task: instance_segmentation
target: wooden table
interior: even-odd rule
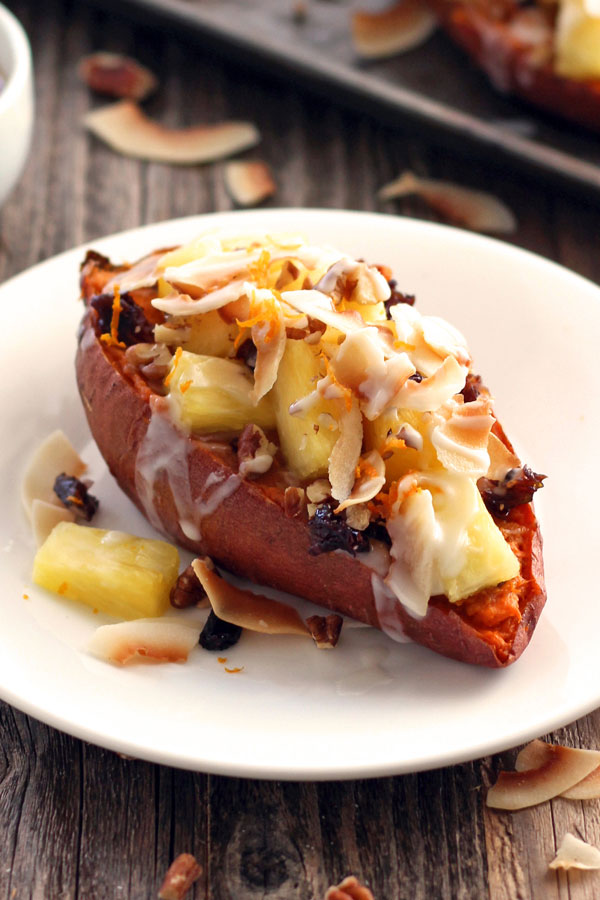
[[[377,900],[563,898],[600,897],[600,874],[556,875],[546,868],[563,833],[569,829],[600,846],[600,804],[558,801],[515,814],[501,814],[485,809],[485,788],[500,767],[513,762],[514,752],[428,773],[367,781],[316,783],[260,782],[185,772],[120,757],[56,731],[0,703],[0,898],[48,900],[154,897],[167,866],[178,852],[192,852],[205,869],[190,898],[321,900],[327,887],[351,872],[370,885]],[[223,185],[223,164],[177,169],[120,158],[83,132],[79,119],[94,101],[76,77],[76,60],[96,47],[135,52],[161,76],[162,87],[148,109],[173,125],[230,117],[254,120],[264,136],[259,152],[273,167],[280,188],[271,204],[404,212],[424,218],[433,217],[419,201],[406,200],[392,208],[377,202],[376,189],[404,168],[493,190],[515,210],[520,224],[513,241],[600,282],[600,215],[597,198],[582,199],[448,152],[398,128],[393,130],[251,70],[213,56],[204,48],[172,36],[133,28],[130,22],[63,0],[8,0],[31,36],[36,68],[37,116],[33,148],[24,177],[0,214],[0,280],[69,247],[111,232],[171,217],[232,207]],[[555,740],[582,747],[600,747],[600,714],[595,713],[550,736]]]

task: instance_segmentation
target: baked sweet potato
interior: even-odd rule
[[[586,22],[577,22],[571,28],[571,18],[560,12],[558,3],[547,2],[526,6],[514,0],[428,0],[443,27],[485,73],[498,91],[515,95],[534,105],[595,130],[600,130],[600,46],[596,47],[595,65],[577,58],[583,54],[591,55],[590,47],[592,39],[600,43],[594,34],[589,40],[585,35]],[[563,21],[567,22],[566,30],[559,25]],[[591,26],[594,30],[598,25],[591,20]]]
[[[471,450],[473,459],[490,447],[507,462],[501,472],[487,471],[475,500],[467,490],[479,528],[498,530],[516,561],[509,578],[463,595],[452,578],[453,602],[437,592],[420,612],[398,599],[398,562],[403,551],[397,535],[403,502],[439,491],[443,496],[446,476],[454,486],[475,485],[477,472],[449,476],[415,426],[417,413],[408,412],[396,435],[386,435],[381,452],[371,449],[383,415],[373,408],[379,401],[388,415],[389,395],[364,391],[364,381],[352,390],[360,342],[366,333],[398,367],[401,318],[388,319],[385,310],[408,299],[386,286],[390,273],[382,266],[379,271],[340,255],[333,262],[328,258],[317,287],[328,303],[305,314],[297,307],[315,300],[309,276],[300,276],[311,253],[292,250],[278,254],[259,246],[247,271],[244,292],[220,307],[217,327],[211,309],[198,314],[221,348],[222,326],[232,329],[228,357],[257,385],[264,380],[266,358],[271,367],[277,327],[283,328],[282,341],[312,347],[321,373],[312,394],[325,384],[320,397],[298,398],[306,417],[317,402],[328,402],[340,421],[325,409],[310,428],[339,430],[329,461],[329,476],[302,476],[283,451],[277,428],[248,423],[241,429],[197,433],[177,413],[183,396],[198,385],[186,376],[184,347],[191,341],[188,311],[211,302],[223,288],[223,272],[214,290],[187,282],[185,296],[181,279],[190,277],[191,268],[168,267],[169,259],[186,259],[170,254],[161,269],[158,253],[130,269],[115,267],[98,254],[89,254],[82,268],[82,292],[86,305],[76,357],[77,382],[92,434],[118,484],[157,528],[191,551],[212,557],[223,569],[300,596],[384,630],[396,639],[411,639],[451,658],[490,667],[511,664],[527,646],[545,600],[540,533],[530,499],[541,478],[520,465],[498,423],[489,414],[489,394],[468,371],[460,334],[429,319],[430,342],[449,341],[455,355],[447,368],[461,372],[463,391],[446,404],[440,427],[456,415],[474,414],[466,430],[484,424],[485,447]],[[432,365],[429,344],[421,347],[420,369],[395,370],[394,397],[423,396],[442,375],[441,357]],[[179,344],[175,353],[149,343],[151,331],[162,338],[170,326]],[[275,294],[282,306],[265,306],[267,275],[277,258]],[[362,293],[375,292],[363,313],[376,323],[368,326],[357,311],[356,296],[363,278]],[[428,458],[433,471],[418,485],[410,461]],[[298,290],[294,317],[276,319],[290,299],[289,285]],[[345,359],[339,349],[360,331]],[[164,288],[165,274],[179,286],[173,291]],[[362,439],[345,427],[354,422],[362,430]],[[399,580],[413,570],[410,556]],[[279,395],[266,380],[265,396]],[[481,494],[494,514],[482,512]]]

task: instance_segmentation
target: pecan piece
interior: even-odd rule
[[[78,74],[92,91],[117,98],[141,101],[156,89],[158,83],[154,74],[136,60],[120,54],[105,52],[97,52],[82,59],[79,65]]]
[[[309,617],[306,622],[316,646],[320,649],[333,649],[337,644],[341,631],[343,620],[341,616],[336,614],[330,614],[326,616],[313,615]]]
[[[175,584],[170,593],[170,602],[173,607],[181,609],[193,606],[206,607],[208,604],[208,598],[193,569],[192,565],[189,565],[179,576]]]
[[[193,855],[185,853],[181,853],[173,862],[167,871],[158,895],[159,900],[182,900],[193,884],[198,879],[202,873],[202,868],[197,862]]]
[[[365,886],[360,884],[354,876],[350,876],[342,880],[339,885],[330,887],[325,894],[325,900],[375,900],[372,892]]]
[[[271,466],[278,447],[270,443],[260,427],[253,424],[247,424],[239,437],[237,453],[239,464],[239,473],[242,477],[264,474]]]

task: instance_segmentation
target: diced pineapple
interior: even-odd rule
[[[600,17],[590,15],[583,0],[564,0],[560,5],[556,28],[556,58],[555,67],[558,74],[573,78],[600,78]]]
[[[462,599],[486,587],[491,587],[515,577],[520,571],[519,563],[485,506],[474,482],[468,482],[472,487],[477,509],[466,530],[465,561],[457,575],[450,577],[443,577],[444,590],[451,602]],[[452,510],[447,515],[452,516]]]
[[[367,450],[376,449],[384,456],[385,460],[387,484],[400,479],[409,471],[435,469],[440,467],[435,450],[427,436],[427,429],[424,422],[424,414],[415,410],[399,409],[383,414],[373,421],[364,420],[365,444]],[[405,446],[396,446],[393,437],[405,423],[411,426],[419,432],[423,439],[423,448],[419,450]],[[391,438],[388,442],[388,435],[391,431]]]
[[[380,323],[389,325],[386,314],[385,306],[382,301],[370,304],[362,303],[353,300],[345,304],[345,310],[355,310],[361,315],[365,322],[375,324]]]
[[[183,323],[190,328],[190,336],[182,345],[183,349],[195,354],[227,358],[230,354],[239,331],[239,326],[235,323],[228,324],[223,320],[218,311],[214,310],[201,315],[187,317]]]
[[[57,525],[37,552],[34,563],[33,578],[35,583],[51,591],[121,619],[130,619],[161,616],[169,606],[169,593],[177,578],[179,567],[179,554],[175,547],[163,541],[139,538],[120,532],[103,530],[64,522]]]
[[[169,385],[174,414],[182,424],[198,434],[218,432],[239,432],[250,422],[264,429],[275,428],[275,415],[270,397],[266,395],[255,406],[251,398],[253,379],[247,367],[239,361],[195,354],[184,350],[175,360],[176,366]]]
[[[278,377],[272,392],[274,400],[276,418],[281,448],[291,470],[300,478],[311,479],[327,475],[330,454],[340,434],[335,422],[336,407],[334,402],[321,399],[303,415],[293,416],[289,414],[289,405],[313,392],[319,375],[319,361],[315,348],[302,340],[287,339],[285,351],[279,366]]]
[[[194,261],[204,256],[209,252],[214,249],[215,241],[204,235],[188,243],[165,253],[158,262],[158,268],[163,269],[170,267],[178,267]]]

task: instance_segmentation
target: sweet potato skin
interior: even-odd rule
[[[557,74],[550,63],[532,64],[528,56],[515,42],[508,31],[483,14],[480,4],[475,12],[467,0],[428,0],[444,28],[452,38],[488,76],[496,88],[504,93],[511,93],[541,108],[596,131],[600,131],[600,80],[568,78]]]
[[[179,544],[196,553],[210,556],[223,568],[253,580],[305,598],[376,627],[380,627],[373,570],[357,557],[338,551],[313,556],[309,554],[310,538],[305,520],[287,517],[276,492],[266,492],[259,483],[243,480],[200,520],[201,539],[192,539],[180,529],[181,498],[174,497],[167,470],[155,473],[153,508],[162,530]],[[102,344],[95,333],[90,310],[83,321],[76,359],[77,382],[90,428],[102,454],[119,485],[144,514],[148,514],[140,497],[136,463],[153,415],[162,415],[163,399],[153,395],[142,377],[124,367],[122,350]],[[500,654],[442,598],[433,598],[425,618],[415,618],[397,602],[394,613],[407,638],[460,661],[496,668],[513,663],[527,645],[545,600],[539,529],[530,504],[523,514],[530,561],[522,573],[525,580],[520,600],[523,615],[508,655]],[[191,502],[197,508],[205,502],[207,479],[223,483],[237,472],[234,453],[183,434],[170,424],[174,444],[184,441]]]

